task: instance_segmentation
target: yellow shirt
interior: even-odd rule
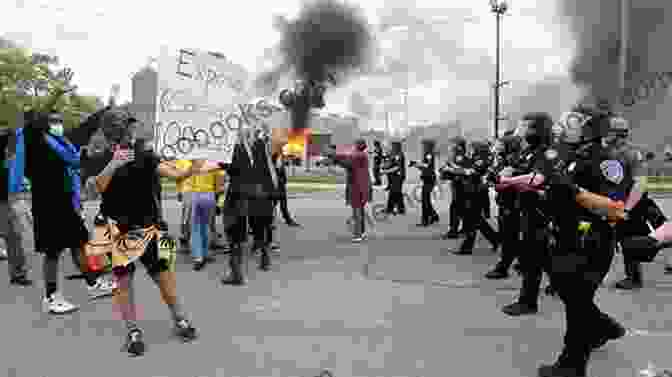
[[[199,175],[177,180],[177,188],[179,192],[216,192],[218,188],[218,179],[226,174],[221,170],[202,175]],[[176,166],[178,169],[185,170],[189,169],[192,163],[192,160],[176,160]]]

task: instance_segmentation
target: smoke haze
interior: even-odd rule
[[[577,47],[570,71],[571,80],[586,90],[587,101],[602,98],[608,99],[613,102],[619,100],[618,90],[620,43],[620,0],[559,0],[560,13],[566,17],[571,32],[577,43]],[[663,0],[627,0],[630,4],[628,55],[628,71],[626,75],[627,88],[631,86],[649,74],[655,73],[652,58],[656,53],[654,49],[666,49],[665,45],[655,46],[651,36],[664,22],[666,16],[672,15],[672,2]]]

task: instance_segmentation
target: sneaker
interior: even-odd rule
[[[278,244],[274,243],[272,243],[270,248],[273,253],[278,254],[280,253],[280,246]]]
[[[10,285],[22,286],[26,287],[28,286],[32,286],[33,282],[24,275],[25,276],[20,276],[14,277],[10,279]]]
[[[193,270],[196,271],[200,271],[204,268],[206,264],[206,260],[203,258],[197,258],[193,260]]]
[[[108,297],[113,294],[114,285],[111,278],[102,276],[97,279],[95,285],[87,287],[89,300],[94,300],[99,298]]]
[[[0,261],[3,261],[8,259],[8,257],[7,250],[4,248],[0,248]]]
[[[140,356],[144,354],[145,350],[145,344],[143,340],[143,334],[141,330],[136,328],[129,331],[127,336],[126,341],[122,348],[122,352],[124,351],[128,352],[132,356]]]
[[[364,237],[360,236],[358,237],[353,237],[352,240],[353,243],[360,243],[364,241]]]
[[[175,335],[182,339],[183,342],[188,342],[193,340],[197,338],[196,330],[188,320],[184,319],[178,321],[175,325],[174,331]]]
[[[69,302],[59,293],[55,293],[50,296],[43,299],[43,303],[44,311],[51,314],[68,314],[76,311],[80,308]]]

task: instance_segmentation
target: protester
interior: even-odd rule
[[[9,157],[7,167],[8,198],[6,211],[0,207],[0,217],[7,216],[8,220],[6,234],[6,241],[8,248],[8,261],[10,284],[15,285],[28,286],[33,284],[27,277],[26,252],[29,251],[34,238],[32,228],[30,182],[25,176],[25,147],[23,137],[23,128],[11,131],[10,144],[7,149]]]
[[[347,173],[346,194],[346,204],[352,208],[353,218],[353,234],[352,241],[356,243],[362,242],[367,238],[366,229],[366,205],[370,200],[372,196],[372,189],[368,157],[366,150],[367,146],[366,141],[362,139],[357,139],[353,148],[347,150],[337,151],[332,149],[329,153],[332,160],[339,165],[346,169]]]
[[[250,201],[254,199],[253,191],[256,186],[256,176],[252,174],[254,161],[251,145],[254,140],[254,136],[250,130],[243,129],[234,150],[231,163],[222,165],[230,178],[223,210],[224,226],[230,245],[229,274],[221,280],[223,285],[244,286],[246,282],[242,267],[244,256],[244,247],[248,237],[248,218],[250,211]]]
[[[183,250],[187,250],[191,237],[192,199],[192,177],[185,178],[176,180],[176,186],[178,194],[178,200],[181,206],[180,237],[180,242]],[[190,164],[190,160],[176,160],[174,163],[177,168],[186,169]]]
[[[270,269],[271,262],[269,254],[273,236],[273,231],[272,227],[274,214],[274,209],[275,203],[279,197],[279,180],[276,173],[276,170],[270,156],[271,150],[270,135],[263,131],[258,131],[256,138],[253,141],[251,148],[253,159],[252,173],[255,182],[250,203],[250,208],[249,219],[254,239],[253,252],[260,252],[260,258],[259,269],[266,271]]]
[[[276,152],[272,157],[278,179],[279,199],[278,197],[277,205],[279,205],[280,211],[284,221],[288,226],[295,227],[301,226],[293,218],[288,208],[287,183],[288,180],[286,167],[287,163],[285,158],[281,152]]]
[[[97,178],[97,188],[102,193],[101,220],[105,223],[107,218],[115,222],[121,234],[129,236],[137,232],[141,238],[151,235],[144,251],[138,258],[151,278],[159,287],[163,301],[169,308],[174,324],[174,330],[176,335],[187,341],[196,338],[196,331],[184,313],[176,292],[176,279],[173,258],[159,255],[158,237],[149,233],[162,229],[160,207],[156,200],[156,183],[161,177],[182,178],[208,172],[192,165],[187,171],[175,168],[172,164],[161,162],[158,156],[149,149],[145,141],[137,137],[138,127],[131,123],[124,124],[113,124],[103,130],[115,149],[115,156]],[[135,268],[134,260],[122,257],[116,260],[113,253],[113,272],[117,288],[114,295],[115,306],[119,309],[128,330],[124,350],[133,355],[142,355],[145,350],[142,331],[138,327],[133,285]]]
[[[213,260],[208,254],[211,238],[211,223],[215,215],[214,211],[216,206],[215,193],[219,191],[219,177],[222,172],[211,172],[204,175],[196,175],[180,180],[184,187],[189,189],[189,191],[184,190],[184,205],[191,204],[191,209],[183,209],[183,212],[190,213],[190,219],[182,222],[190,223],[190,238],[191,252],[194,270],[199,271],[203,269],[208,262]],[[176,165],[178,169],[187,171],[193,166],[200,169],[205,164],[205,160],[178,160]]]
[[[80,147],[87,144],[91,136],[100,126],[101,117],[113,105],[111,100],[110,105],[87,118],[79,127],[71,130],[65,138],[62,114],[55,112],[26,114],[26,124],[24,130],[26,157],[25,175],[32,183],[32,204],[33,225],[36,251],[45,255],[43,269],[46,293],[43,302],[45,311],[55,314],[69,313],[78,310],[77,306],[70,303],[58,291],[58,268],[60,255],[64,249],[69,248],[74,262],[83,272],[87,267],[79,263],[82,248],[90,237],[81,214],[80,191],[81,181],[79,169],[80,165]],[[111,285],[96,272],[86,271],[84,276],[88,286],[90,298],[97,298],[111,294]],[[53,104],[65,92],[60,90],[49,102]],[[47,105],[45,109],[50,109],[54,105]]]

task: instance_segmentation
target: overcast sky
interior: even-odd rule
[[[130,100],[130,76],[145,64],[150,56],[157,56],[162,44],[173,48],[188,47],[221,51],[234,61],[253,71],[257,69],[260,56],[265,48],[273,46],[280,38],[272,23],[274,14],[292,16],[298,12],[301,0],[256,0],[234,1],[193,0],[185,1],[131,0],[2,0],[0,6],[3,21],[0,25],[0,34],[15,40],[27,47],[55,54],[76,72],[76,81],[82,92],[107,97],[111,85],[117,83],[122,85],[121,100]],[[567,31],[555,16],[555,0],[513,0],[511,15],[504,20],[503,45],[506,80],[538,81],[546,75],[565,75],[574,47]],[[472,22],[464,23],[464,56],[484,54],[494,56],[494,16],[490,13],[487,0],[408,0],[409,7],[426,10],[427,17],[463,19],[467,17],[477,17]],[[460,88],[456,91],[467,96],[487,95],[484,89],[494,77],[483,77],[482,82],[460,82],[461,72],[452,72],[428,85],[411,89],[411,96],[425,98],[432,97],[434,102],[455,101],[436,97],[443,87]],[[378,11],[385,4],[384,0],[359,0],[371,22],[376,24]],[[395,0],[395,4],[406,4],[400,0]]]

